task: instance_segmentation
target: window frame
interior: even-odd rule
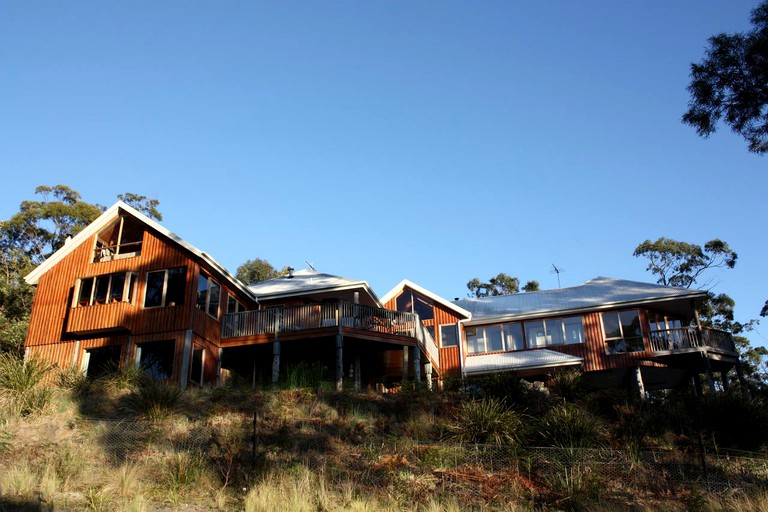
[[[643,331],[643,323],[641,319],[640,310],[636,308],[603,312],[600,314],[603,341],[607,355],[620,355],[645,352],[647,350],[645,340],[645,334]],[[621,313],[634,312],[637,316],[638,325],[640,332],[640,336],[627,336],[624,332],[624,326],[621,319]],[[606,333],[605,320],[605,315],[616,315],[618,322],[618,327],[622,337],[608,337]],[[640,350],[630,350],[626,340],[629,339],[639,339],[642,347]],[[623,342],[624,350],[617,350],[614,345],[619,342]],[[609,341],[615,342],[613,346],[609,346]]]
[[[246,311],[245,305],[232,294],[228,292],[227,295],[227,305],[226,314],[234,314]],[[230,311],[230,305],[231,301],[235,303],[234,311]]]
[[[168,295],[170,276],[172,271],[177,270],[181,270],[181,273],[184,277],[184,289],[182,295],[181,293],[183,299],[186,294],[186,266],[162,269],[150,270],[146,272],[144,282],[144,297],[142,303],[142,307],[145,309],[154,309],[168,307],[176,307],[183,304],[183,300],[180,304],[176,300],[171,303],[168,302]],[[163,271],[163,281],[160,304],[148,306],[146,305],[149,279],[150,274],[155,274]]]
[[[201,270],[198,276],[198,282],[196,296],[195,307],[200,310],[204,311],[207,315],[219,321],[221,314],[221,296],[222,286],[207,273]],[[213,287],[214,284],[218,289],[217,303],[215,305],[215,315],[211,314],[211,298]],[[205,290],[205,306],[201,307],[200,295],[202,291],[199,285],[204,278],[207,284]]]
[[[126,271],[128,272],[115,272],[86,277],[77,279],[76,282],[72,299],[71,307],[88,307],[121,303],[133,304],[137,274],[136,272]],[[121,294],[122,299],[116,301],[112,298],[114,290],[113,285],[115,276],[124,276]],[[108,279],[104,301],[96,301],[97,289],[97,284],[99,280],[104,278]],[[90,283],[90,289],[87,301],[81,300],[82,296],[83,287],[86,283]]]
[[[440,348],[449,348],[458,347],[460,342],[460,334],[458,325],[455,323],[449,323],[447,324],[440,324],[438,327],[440,339]],[[455,339],[455,343],[447,346],[444,342],[443,327],[448,328],[452,328],[454,333]]]

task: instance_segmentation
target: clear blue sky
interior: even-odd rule
[[[558,286],[550,264],[563,267],[562,286],[573,286],[599,275],[654,282],[643,261],[631,256],[638,242],[664,236],[701,244],[719,236],[740,253],[737,269],[715,274],[717,292],[728,292],[737,302],[737,319],[755,318],[768,296],[766,222],[767,159],[748,153],[744,142],[725,127],[707,141],[679,122],[688,100],[686,89],[690,63],[701,59],[709,35],[746,30],[754,1],[540,1],[150,2],[10,1],[0,2],[0,172],[3,187],[0,218],[9,218],[39,184],[65,184],[81,192],[84,200],[111,205],[118,194],[128,191],[159,198],[165,225],[233,270],[250,257],[303,269],[309,260],[321,271],[367,280],[380,296],[405,277],[447,298],[464,297],[469,278],[487,279],[499,272],[539,281],[544,289]],[[753,344],[768,342],[759,332],[751,334]]]

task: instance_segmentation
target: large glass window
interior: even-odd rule
[[[245,306],[230,294],[228,294],[227,305],[227,314],[231,314],[240,312],[245,311]]]
[[[454,347],[458,345],[458,332],[456,324],[445,324],[439,326],[440,332],[440,339],[441,347],[445,348],[450,347]]]
[[[219,315],[220,290],[220,285],[207,275],[201,271],[198,279],[197,296],[196,306],[211,316],[218,319]]]
[[[167,380],[172,378],[175,355],[175,342],[171,340],[167,341],[160,341],[145,343],[138,345],[138,358],[139,364],[146,376],[153,380]]]
[[[136,274],[130,273],[115,273],[81,279],[80,281],[76,304],[79,306],[90,306],[100,304],[106,304],[116,302],[132,302],[135,285]]]
[[[174,268],[147,272],[144,307],[148,308],[152,307],[177,306],[184,303],[186,276],[186,267]]]
[[[584,338],[583,331],[583,326],[581,317],[569,317],[565,318],[548,319],[525,322],[525,331],[528,348],[540,348],[548,346],[554,346],[566,344],[582,343]]]
[[[423,296],[410,290],[405,290],[396,300],[396,306],[398,311],[403,312],[408,312],[418,314],[421,321],[430,320],[434,318],[433,304],[430,300]]]
[[[602,320],[606,345],[606,349],[609,354],[614,354],[630,352],[645,351],[640,323],[639,315],[637,310],[627,310],[629,311],[610,312],[602,314]]]
[[[468,353],[473,354],[477,353],[496,352],[508,350],[505,348],[501,325],[491,325],[489,326],[481,326],[465,329],[467,339]]]
[[[117,220],[98,233],[94,255],[94,262],[108,261],[140,255],[144,232],[144,227],[142,223],[132,217],[121,215]]]
[[[522,327],[521,323],[509,323],[503,325],[504,336],[507,350],[524,350],[524,345]]]

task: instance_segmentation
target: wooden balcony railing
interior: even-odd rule
[[[736,353],[735,347],[731,333],[724,331],[714,329],[693,327],[685,327],[651,331],[650,334],[650,339],[653,352],[665,352],[704,347],[716,349],[728,352]]]
[[[436,364],[439,360],[439,353],[436,342],[415,314],[405,313],[374,307],[341,301],[334,303],[315,304],[292,307],[285,307],[243,312],[224,315],[222,323],[222,338],[232,338],[284,332],[294,332],[338,326],[383,334],[396,335],[415,338]]]

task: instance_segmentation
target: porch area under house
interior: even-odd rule
[[[222,318],[221,345],[221,369],[252,379],[253,383],[264,382],[277,383],[287,368],[303,362],[321,366],[325,375],[333,378],[336,389],[341,390],[346,380],[352,382],[356,390],[405,380],[424,381],[430,389],[433,377],[440,378],[439,351],[435,340],[416,314],[400,312],[338,300],[295,306],[284,306],[227,314]]]

